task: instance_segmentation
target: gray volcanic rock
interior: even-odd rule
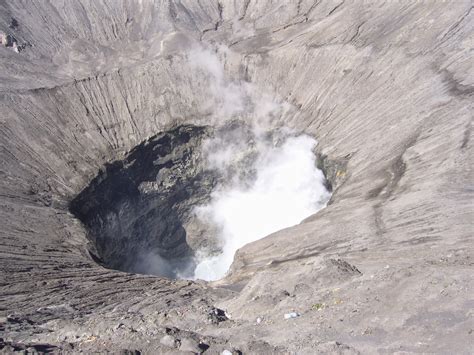
[[[209,130],[203,127],[183,126],[158,135],[135,147],[124,160],[111,163],[76,197],[70,202],[70,210],[89,230],[89,239],[92,239],[91,256],[98,262],[109,268],[133,272],[155,269],[154,274],[166,277],[175,277],[179,273],[186,274],[187,270],[192,267],[192,250],[189,244],[192,238],[186,228],[191,218],[192,206],[207,200],[217,180],[217,174],[204,167],[204,161],[201,157],[200,143]],[[151,268],[147,259],[156,259],[156,265]]]
[[[126,1],[30,1],[0,1],[0,113],[0,218],[1,223],[0,272],[0,348],[8,353],[15,350],[150,353],[179,352],[179,346],[213,354],[228,350],[237,353],[470,353],[473,334],[473,224],[472,123],[474,104],[474,14],[472,1],[355,2],[349,1],[224,1],[220,0]],[[213,283],[176,280],[109,269],[93,260],[87,227],[69,211],[70,205],[108,163],[124,160],[137,145],[182,125],[221,126],[231,105],[217,94],[235,87],[224,82],[238,83],[249,101],[258,103],[263,93],[286,108],[267,128],[285,127],[317,137],[320,162],[334,190],[328,207],[298,224],[239,249],[228,277]],[[213,52],[223,64],[225,81],[212,61],[207,72],[197,65],[193,49]],[[226,311],[226,321],[209,322],[208,312],[217,308]],[[161,342],[164,337],[176,339],[175,349]],[[283,319],[290,312],[301,314],[297,318]]]

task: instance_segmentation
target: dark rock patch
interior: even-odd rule
[[[215,172],[205,169],[200,148],[202,140],[210,135],[210,131],[207,127],[181,126],[170,131],[159,134],[134,148],[124,159],[108,164],[70,204],[70,211],[85,224],[88,230],[91,243],[90,254],[93,259],[107,267],[129,272],[148,273],[174,278],[193,270],[193,252],[187,241],[187,233],[183,225],[189,220],[192,207],[207,200],[217,180]]]

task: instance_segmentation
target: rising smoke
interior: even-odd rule
[[[260,139],[253,152],[256,156],[250,166],[242,166],[242,170],[253,171],[255,175],[249,184],[249,177],[242,179],[234,178],[233,182],[213,192],[211,202],[197,208],[195,212],[199,218],[218,227],[219,237],[222,247],[222,253],[218,255],[198,255],[198,264],[195,270],[194,278],[209,280],[216,280],[224,276],[232,263],[235,251],[246,244],[255,241],[281,229],[300,223],[303,219],[316,212],[324,206],[329,198],[329,193],[324,186],[324,175],[316,166],[313,151],[317,141],[306,135],[301,136],[284,138],[284,142],[279,145],[268,139]],[[224,151],[215,150],[209,157],[210,164],[222,163],[222,169],[229,169],[229,162],[238,162],[242,157],[242,151],[238,148],[232,152],[233,144]]]
[[[256,89],[252,84],[245,82],[238,82],[226,79],[223,65],[218,55],[225,57],[230,51],[226,48],[219,47],[216,53],[198,47],[189,54],[194,68],[206,72],[210,78],[209,93],[209,105],[213,106],[216,119],[222,125],[224,121],[237,118],[246,122],[250,132],[244,132],[240,129],[228,130],[205,143],[203,148],[210,168],[219,170],[227,182],[214,191],[210,202],[195,209],[195,215],[205,223],[212,225],[217,232],[221,252],[217,255],[198,250],[194,278],[208,280],[215,280],[223,277],[231,265],[235,252],[244,245],[282,229],[299,223],[304,219],[324,207],[329,198],[329,194],[324,185],[324,177],[321,171],[316,168],[314,149],[317,143],[313,138],[305,135],[296,136],[288,129],[281,128],[281,118],[288,115],[293,109],[290,105]]]
[[[140,265],[148,273],[159,275],[175,275],[179,278],[214,280],[224,277],[232,262],[235,252],[243,246],[284,228],[295,225],[324,207],[329,198],[329,194],[324,185],[324,174],[316,168],[314,149],[317,143],[314,139],[306,135],[297,135],[281,123],[295,111],[292,106],[247,82],[227,78],[223,63],[231,53],[228,48],[219,47],[213,52],[196,45],[186,54],[190,64],[197,77],[204,77],[203,88],[207,99],[200,103],[200,111],[210,112],[209,122],[216,127],[228,127],[217,131],[215,137],[204,142],[203,151],[209,169],[218,170],[224,181],[214,191],[209,202],[194,209],[194,216],[215,233],[219,252],[202,249],[197,251],[193,263],[196,267],[192,270],[172,267],[159,257],[145,256]]]

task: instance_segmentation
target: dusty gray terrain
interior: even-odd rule
[[[473,226],[472,120],[474,105],[474,14],[472,1],[390,1],[306,0],[278,2],[266,1],[189,0],[153,1],[42,0],[4,1],[0,1],[0,286],[0,348],[7,353],[15,350],[80,352],[171,353],[187,352],[263,354],[280,353],[437,353],[472,354],[474,333]],[[300,224],[240,248],[227,278],[213,283],[176,280],[107,269],[93,258],[87,228],[68,207],[108,163],[122,159],[138,144],[181,125],[218,125],[228,119],[209,98],[209,75],[196,68],[188,51],[194,46],[217,52],[227,81],[251,85],[253,92],[264,93],[289,108],[269,125],[283,125],[318,138],[321,163],[334,189],[329,206]],[[283,319],[292,310],[300,317]]]

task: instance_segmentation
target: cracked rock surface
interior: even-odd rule
[[[470,353],[473,340],[473,172],[472,123],[474,108],[474,14],[472,1],[355,2],[346,0],[255,1],[177,0],[167,1],[0,1],[0,234],[0,351],[34,351],[155,353],[230,353],[257,354],[286,353]],[[71,203],[109,164],[126,159],[135,147],[181,126],[207,126],[216,124],[209,110],[208,78],[193,67],[185,50],[195,43],[211,48],[227,48],[220,56],[227,77],[284,100],[290,107],[279,123],[318,138],[318,155],[334,192],[327,208],[295,225],[238,249],[228,277],[216,282],[178,280],[113,270],[96,262],[90,253],[90,228],[70,212]],[[286,320],[283,315],[294,312],[300,316]],[[210,319],[212,312],[225,316]]]

